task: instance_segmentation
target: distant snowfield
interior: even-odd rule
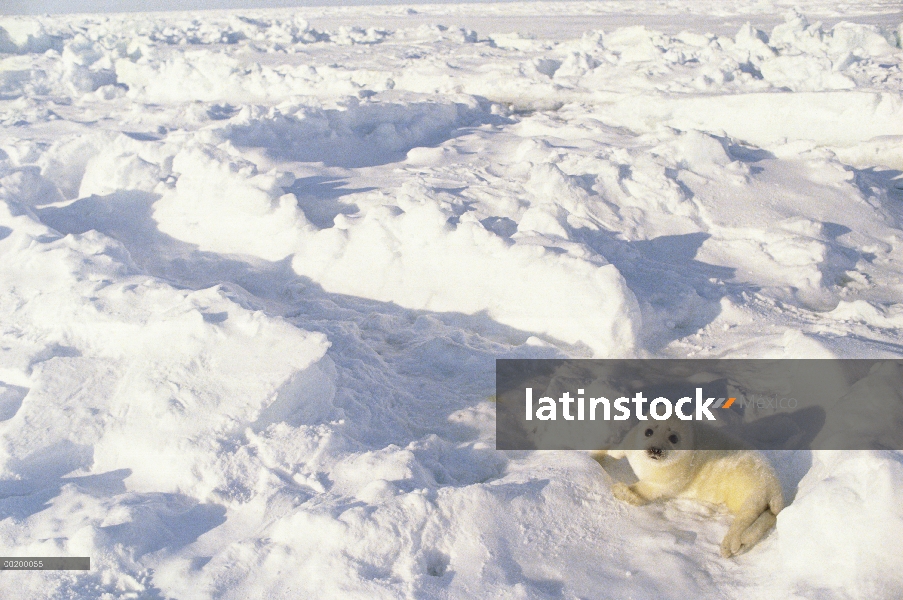
[[[903,357],[903,13],[896,2],[763,2],[649,2],[543,3],[0,18],[0,556],[91,556],[91,572],[4,572],[0,596],[22,598],[901,598],[903,589],[903,452],[771,452],[790,502],[772,533],[748,555],[724,561],[717,552],[729,518],[705,506],[673,504],[632,509],[611,498],[609,478],[582,453],[494,451],[494,359],[508,357]]]

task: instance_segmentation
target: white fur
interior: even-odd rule
[[[761,539],[776,522],[776,517],[784,505],[780,483],[772,467],[760,453],[745,449],[707,427],[675,419],[664,421],[646,421],[639,424],[629,433],[624,446],[643,450],[616,449],[601,453],[616,459],[627,458],[639,481],[629,486],[621,482],[613,483],[612,492],[618,498],[633,505],[642,505],[652,501],[676,498],[686,498],[726,506],[735,517],[721,545],[721,556],[728,557],[745,552]]]

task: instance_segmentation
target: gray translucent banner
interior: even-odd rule
[[[90,570],[90,557],[0,557],[0,570]]]
[[[645,449],[649,438],[671,440],[677,449],[692,443],[694,448],[721,449],[750,448],[765,450],[828,449],[832,450],[903,449],[903,359],[866,359],[756,360],[752,359],[690,360],[501,359],[496,361],[497,434],[496,447],[501,450],[554,449],[594,450],[620,448],[627,450]]]

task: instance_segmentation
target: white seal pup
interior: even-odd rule
[[[708,426],[673,419],[641,422],[629,432],[622,446],[639,449],[601,451],[597,456],[606,454],[616,459],[627,458],[639,481],[631,485],[616,481],[612,487],[613,496],[634,505],[643,505],[652,501],[676,498],[686,498],[726,506],[735,518],[721,544],[721,556],[728,557],[745,552],[758,542],[776,522],[776,517],[784,505],[780,482],[768,461],[758,452],[746,449]]]

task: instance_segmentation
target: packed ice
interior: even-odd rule
[[[729,518],[711,507],[683,503],[629,509],[611,496],[609,478],[586,453],[494,450],[494,360],[500,358],[903,358],[903,12],[895,2],[624,2],[604,1],[0,17],[0,556],[91,556],[90,572],[9,572],[0,579],[0,596],[24,598],[900,598],[903,592],[903,452],[768,452],[789,500],[772,533],[748,554],[726,561],[717,552]],[[903,396],[884,417],[891,427],[903,425]],[[900,386],[903,364],[873,384]]]

